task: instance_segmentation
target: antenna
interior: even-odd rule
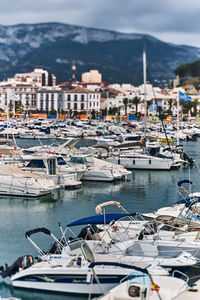
[[[73,61],[72,64],[72,82],[75,82],[76,80],[76,68],[75,61]]]

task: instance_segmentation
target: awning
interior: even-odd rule
[[[138,214],[134,213],[130,214],[123,214],[117,213],[119,214],[107,214],[97,215],[85,218],[80,219],[75,221],[68,224],[66,225],[69,227],[81,225],[96,224],[108,224],[112,221],[116,221],[122,218],[127,217],[134,217]]]

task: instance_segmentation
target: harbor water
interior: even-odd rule
[[[85,182],[81,188],[76,190],[62,190],[58,191],[52,196],[45,197],[34,199],[23,197],[16,197],[0,196],[0,241],[1,245],[0,260],[0,265],[11,264],[19,257],[28,254],[37,255],[30,243],[25,239],[25,232],[31,229],[39,227],[45,227],[51,230],[56,236],[60,237],[59,221],[64,228],[66,224],[74,220],[90,216],[95,214],[95,207],[99,204],[103,202],[112,200],[119,201],[128,212],[150,212],[164,206],[170,206],[179,199],[177,188],[177,181],[184,179],[190,179],[200,187],[200,179],[198,167],[200,160],[199,142],[188,142],[184,144],[184,150],[189,152],[190,156],[195,159],[196,164],[190,168],[182,168],[178,170],[164,171],[145,171],[140,170],[132,172],[132,180],[127,182],[111,183],[97,183]],[[5,297],[14,296],[23,299],[61,299],[88,299],[86,297],[47,293],[16,289],[11,286],[9,280],[5,282],[1,281],[0,288],[0,295]],[[43,234],[37,234],[36,241],[42,249],[48,248],[50,241]],[[109,207],[108,212],[113,212],[117,209],[113,207]]]

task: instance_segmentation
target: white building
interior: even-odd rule
[[[21,106],[22,110],[26,111],[27,110],[35,110],[36,108],[36,94],[39,88],[37,85],[28,83],[27,82],[21,83],[23,82],[17,82],[14,80],[10,80],[6,82],[0,82],[0,107],[4,110],[6,111],[7,105],[8,104],[12,101],[14,100],[8,98],[11,91],[18,97],[19,97],[19,101],[21,102]]]
[[[35,68],[33,72],[23,73],[16,73],[14,77],[15,80],[19,82],[27,82],[31,83],[35,82],[38,86],[52,86],[56,85],[56,78],[54,74],[49,74],[48,71],[44,70],[41,68]]]
[[[37,102],[36,106],[37,110],[47,112],[51,112],[49,111],[55,110],[60,112],[63,108],[63,91],[61,90],[55,89],[57,90],[49,89],[42,89],[38,91],[37,96]]]
[[[51,110],[55,110],[59,112],[63,111],[67,112],[72,111],[82,112],[80,111],[89,112],[93,110],[97,112],[101,111],[100,110],[100,93],[85,89],[75,88],[71,90],[46,90],[42,89],[38,91],[37,96],[37,109],[41,111],[50,112]]]
[[[89,112],[93,110],[100,112],[100,94],[101,93],[86,89],[75,88],[75,89],[63,91],[63,109],[66,111],[72,110],[73,111],[82,111]]]

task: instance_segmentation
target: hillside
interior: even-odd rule
[[[165,43],[151,36],[143,34],[125,34],[111,31],[89,28],[58,23],[45,23],[32,25],[26,24],[21,24],[13,26],[0,26],[0,80],[6,79],[13,76],[15,72],[27,72],[32,70],[37,67],[41,67],[56,75],[58,82],[63,81],[67,81],[71,79],[71,69],[72,61],[75,61],[77,68],[77,79],[81,80],[80,74],[91,69],[98,69],[103,75],[103,80],[111,83],[116,82],[122,83],[127,82],[138,84],[142,83],[142,55],[144,43],[145,43],[147,55],[147,77],[150,82],[168,81],[174,78],[174,69],[181,64],[193,61],[200,58],[200,49],[195,47]]]

